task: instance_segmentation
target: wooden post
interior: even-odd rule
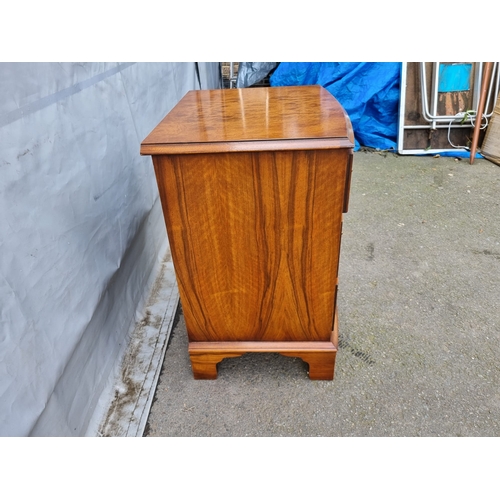
[[[480,97],[476,116],[476,120],[474,128],[471,149],[470,160],[470,164],[473,164],[476,152],[482,120],[482,114],[483,114],[488,86],[492,70],[493,62],[486,62],[485,67],[483,73],[483,77],[481,86]]]

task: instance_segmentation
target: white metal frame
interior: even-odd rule
[[[481,85],[483,63],[477,63],[474,76],[473,99],[473,108],[467,116],[465,112],[453,116],[437,115],[439,72],[439,62],[433,63],[432,83],[430,109],[429,108],[425,63],[421,62],[420,67],[420,77],[422,101],[422,116],[430,124],[426,125],[404,125],[407,77],[407,63],[402,63],[399,111],[399,122],[397,144],[398,154],[436,154],[451,151],[468,151],[467,147],[454,147],[438,149],[404,149],[404,131],[410,129],[448,129],[453,128],[474,127],[475,118]],[[481,119],[491,117],[499,90],[500,82],[500,74],[497,61],[493,67],[492,76],[487,96],[485,111]],[[493,87],[496,91],[492,100]]]

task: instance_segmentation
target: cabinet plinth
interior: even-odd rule
[[[310,379],[333,379],[337,342],[336,301],[342,220],[342,213],[347,210],[352,159],[353,136],[348,117],[333,96],[319,86],[190,91],[141,144],[141,153],[152,155],[189,341],[189,353],[195,379],[217,378],[217,362],[227,357],[236,357],[248,352],[273,352],[301,358],[308,364]]]

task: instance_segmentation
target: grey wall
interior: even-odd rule
[[[147,283],[160,247],[165,243],[165,231],[151,159],[139,155],[140,143],[189,89],[219,87],[220,76],[218,63],[200,63],[197,71],[194,63],[1,63],[0,71],[0,436],[48,435],[59,436],[84,435],[100,396],[127,345],[127,336],[148,293]]]

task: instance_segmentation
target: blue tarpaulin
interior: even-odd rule
[[[317,63],[303,62],[282,62],[271,77],[270,82],[271,86],[311,85],[318,84],[327,89],[340,103],[350,117],[355,135],[356,145],[355,150],[359,150],[359,145],[384,150],[397,150],[398,117],[400,90],[400,79],[401,63],[386,62],[382,63],[326,62]]]

